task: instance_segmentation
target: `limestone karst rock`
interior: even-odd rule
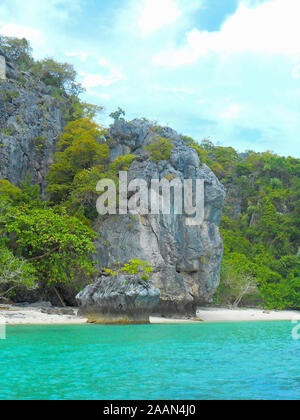
[[[0,79],[0,179],[6,179],[12,183],[17,185],[29,175],[33,183],[38,183],[44,191],[45,185],[45,176],[50,166],[53,162],[53,156],[56,150],[56,145],[63,128],[63,122],[60,108],[54,97],[49,94],[49,88],[40,82],[36,82],[30,74],[15,70],[12,64],[6,61],[6,79]]]
[[[113,267],[117,261],[123,264],[134,258],[149,262],[153,267],[152,283],[161,291],[161,299],[154,312],[160,315],[172,316],[194,314],[197,305],[209,303],[219,283],[221,262],[223,253],[223,245],[218,226],[221,220],[225,193],[224,189],[214,174],[207,166],[200,163],[197,152],[186,145],[184,138],[169,128],[159,128],[144,120],[136,120],[129,122],[118,120],[111,127],[109,133],[112,146],[112,158],[130,153],[137,156],[128,171],[128,181],[138,178],[146,180],[149,186],[151,179],[161,179],[167,176],[175,176],[180,179],[203,179],[205,183],[205,221],[199,226],[187,226],[185,215],[123,215],[111,216],[97,223],[95,228],[101,236],[96,242],[98,268]],[[156,162],[151,160],[143,147],[152,143],[158,136],[172,140],[174,146],[169,161]]]
[[[118,275],[107,277],[103,276],[95,283],[88,286],[82,291],[76,297],[81,306],[78,314],[82,316],[87,316],[90,323],[113,324],[140,324],[149,323],[149,317],[159,300],[161,292],[147,281],[142,279],[139,274],[131,275],[119,273]]]
[[[200,162],[197,152],[188,146],[183,137],[170,128],[163,128],[145,120],[134,120],[130,122],[118,120],[110,127],[108,135],[112,161],[119,156],[130,154],[137,155],[128,171],[128,180],[144,179],[149,186],[152,179],[170,179],[174,177],[181,179],[201,179],[205,181],[205,217],[203,223],[197,226],[186,225],[186,215],[136,215],[112,216],[100,219],[93,226],[100,236],[96,241],[97,253],[95,257],[100,271],[105,267],[113,268],[118,261],[123,265],[133,258],[149,262],[153,267],[152,284],[160,290],[161,296],[156,312],[165,315],[195,314],[196,305],[209,303],[219,283],[223,246],[219,230],[225,194],[225,190],[211,170]],[[0,179],[6,179],[16,186],[29,175],[33,183],[39,184],[44,193],[46,185],[45,177],[53,160],[56,147],[64,126],[61,109],[56,99],[50,95],[49,87],[33,79],[30,74],[15,70],[12,64],[6,61],[6,80],[0,79]],[[170,139],[174,145],[169,159],[157,162],[151,160],[144,147],[153,143],[157,137]]]

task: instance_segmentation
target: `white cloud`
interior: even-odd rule
[[[300,57],[298,58],[293,60],[292,77],[293,79],[298,80],[300,79]]]
[[[68,57],[73,57],[78,58],[80,61],[85,62],[86,62],[87,59],[90,55],[84,52],[67,52],[64,54]]]
[[[186,96],[190,96],[195,94],[195,92],[193,90],[184,88],[170,87],[154,87],[154,91],[158,92],[165,93],[173,95],[178,99],[183,102],[186,98]]]
[[[104,94],[98,94],[97,96],[102,99],[107,101],[111,99],[111,96],[107,94],[103,93]]]
[[[172,87],[173,88],[165,87],[155,87],[154,90],[160,92],[165,92],[175,94],[182,94],[193,95],[195,92],[193,90],[184,88],[180,88]]]
[[[95,98],[98,98],[102,100],[107,101],[111,100],[111,96],[109,94],[105,93],[100,93],[91,89],[90,88],[87,92],[87,94]]]
[[[231,104],[224,110],[220,116],[220,118],[225,119],[233,120],[239,118],[242,110],[243,110],[243,106],[239,104]]]
[[[273,1],[260,4],[255,8],[248,6],[246,2],[240,4],[235,14],[229,17],[218,32],[199,31],[198,29],[194,29],[187,34],[186,39],[186,43],[183,47],[177,48],[172,48],[166,51],[161,52],[154,57],[154,64],[165,66],[176,67],[194,63],[200,58],[212,53],[223,54],[244,53],[246,52],[273,55],[282,55],[294,58],[300,56],[300,45],[299,41],[300,35],[299,15],[300,15],[300,0],[273,0]]]
[[[26,0],[26,2],[23,0],[10,0],[13,4],[15,10],[25,16],[29,19],[31,17],[38,20],[39,18],[44,20],[55,19],[57,23],[59,21],[63,22],[72,20],[76,12],[80,11],[82,4],[82,0],[49,0],[45,1],[37,0]]]
[[[300,97],[300,26],[297,21],[300,14],[300,0],[240,0],[235,12],[223,1],[215,2],[208,0],[129,0],[118,2],[108,2],[104,9],[96,2],[90,8],[90,0],[0,0],[0,34],[3,27],[8,35],[25,36],[31,40],[35,57],[53,56],[58,61],[70,61],[81,75],[80,79],[87,89],[84,101],[106,106],[107,115],[119,106],[126,109],[128,118],[143,116],[169,124],[179,131],[198,139],[210,136],[213,141],[243,149],[273,149],[280,153],[299,155],[297,144],[300,133],[299,105]],[[218,24],[223,14],[232,13],[217,31],[211,32],[205,31],[201,25],[206,25],[209,17],[210,24]]]
[[[143,35],[147,35],[156,31],[167,25],[169,25],[177,21],[181,17],[182,13],[176,0],[144,0],[142,5],[140,8],[140,14],[139,18],[138,23]]]
[[[100,67],[102,67],[107,70],[107,74],[100,73],[96,74],[90,74],[82,72],[78,74],[83,78],[82,85],[87,89],[93,88],[98,86],[107,87],[115,83],[124,79],[124,77],[121,71],[113,66],[111,63],[104,59],[99,59],[98,63]]]
[[[30,42],[33,47],[37,47],[42,44],[43,44],[44,40],[44,36],[42,32],[38,29],[32,28],[32,27],[15,24],[10,23],[12,24],[6,24],[0,25],[0,33],[5,36],[12,37],[21,38],[25,38],[30,41]]]
[[[89,74],[81,72],[82,73],[78,73],[83,77],[82,84],[86,89],[88,89],[99,86],[107,87],[115,83],[121,79],[117,79],[110,75],[111,76],[104,76],[101,74]]]

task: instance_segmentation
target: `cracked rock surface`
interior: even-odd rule
[[[79,311],[79,315],[87,317],[89,322],[93,323],[110,324],[134,324],[149,323],[151,313],[159,301],[160,295],[160,291],[151,284],[148,280],[143,280],[139,274],[133,275],[127,275],[119,273],[118,275],[107,277],[103,276],[95,283],[88,286],[82,291],[76,297],[81,306]]]
[[[137,156],[128,171],[128,181],[138,178],[146,180],[149,186],[152,179],[161,179],[175,176],[180,179],[203,179],[205,183],[205,215],[203,223],[197,226],[189,226],[186,222],[186,215],[123,215],[111,216],[97,223],[95,228],[101,237],[96,241],[97,254],[96,258],[99,268],[112,267],[118,262],[122,265],[134,258],[149,262],[153,267],[152,284],[160,290],[161,296],[159,303],[154,311],[158,315],[170,316],[185,315],[195,315],[197,305],[209,303],[219,284],[223,245],[219,230],[225,196],[225,190],[212,171],[200,162],[197,152],[186,145],[184,138],[168,127],[159,129],[149,122],[142,120],[135,120],[130,122],[118,121],[110,128],[110,136],[112,140],[112,159],[129,153]],[[158,136],[172,140],[174,147],[169,161],[156,162],[151,160],[143,147],[152,143]]]
[[[53,156],[56,150],[56,146],[63,128],[63,122],[60,108],[55,98],[49,95],[49,90],[42,82],[35,82],[30,75],[13,70],[13,67],[9,67],[8,78],[0,81],[0,179],[5,179],[17,185],[29,175],[33,183],[39,184],[44,192],[45,184],[45,176],[50,166],[53,162]]]

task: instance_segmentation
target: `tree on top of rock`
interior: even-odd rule
[[[58,146],[58,151],[55,156],[55,162],[51,167],[47,176],[48,186],[47,190],[52,200],[59,202],[68,198],[68,194],[72,191],[72,186],[74,179],[81,171],[90,169],[95,166],[102,166],[103,170],[108,166],[110,151],[108,146],[105,142],[104,135],[106,131],[94,122],[86,118],[67,124]]]

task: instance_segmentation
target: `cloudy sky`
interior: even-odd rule
[[[85,97],[89,102],[105,106],[105,110],[100,119],[101,124],[108,125],[111,121],[108,115],[119,106],[126,110],[126,118],[145,117],[164,125],[169,125],[181,133],[191,136],[198,140],[209,137],[215,143],[232,146],[241,151],[249,149],[259,151],[272,150],[279,154],[300,157],[300,0],[25,0],[0,0],[0,33],[10,36],[26,37],[30,40],[37,58],[47,56],[74,64],[87,91]]]

